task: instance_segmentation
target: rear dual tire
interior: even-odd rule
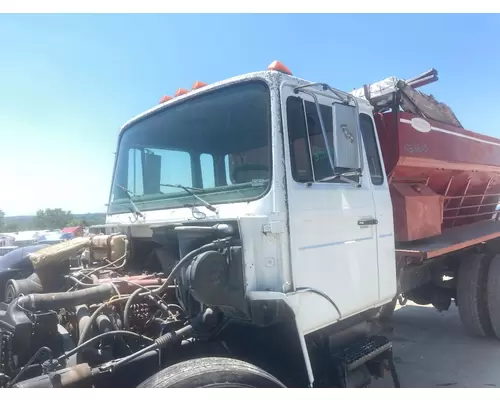
[[[457,292],[457,299],[459,311],[463,326],[468,333],[474,336],[489,337],[495,337],[500,340],[500,254],[493,257],[482,254],[476,254],[464,259],[460,267],[458,279]]]
[[[500,339],[500,255],[496,255],[491,261],[489,265],[487,282],[486,287],[488,312],[491,323],[493,334],[497,339]]]
[[[472,336],[485,337],[493,336],[494,332],[492,326],[488,304],[487,287],[489,265],[488,260],[484,254],[474,254],[463,259],[460,266],[458,274],[457,293],[456,299],[458,304],[459,312],[463,327],[468,334]]]

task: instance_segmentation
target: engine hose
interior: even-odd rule
[[[112,284],[102,284],[95,287],[83,289],[71,292],[57,293],[40,293],[32,294],[22,297],[17,300],[19,305],[29,308],[36,309],[53,309],[57,310],[63,308],[67,308],[90,303],[99,303],[108,299],[116,292]]]
[[[176,340],[182,340],[187,335],[192,333],[195,329],[197,327],[204,324],[213,314],[213,309],[207,308],[204,312],[191,320],[189,325],[187,325],[175,331],[167,333],[154,340],[154,343],[142,349],[119,360],[114,366],[116,368],[133,360],[149,352],[159,350],[165,347]]]
[[[93,283],[85,283],[77,279],[76,277],[70,275],[66,277],[74,283],[80,286],[85,288],[90,287],[94,287],[98,285],[99,284]]]
[[[98,307],[92,314],[89,319],[86,323],[85,327],[81,333],[79,337],[78,346],[82,345],[88,336],[92,326],[95,321],[100,313],[101,312],[110,305],[128,299],[125,297],[121,297],[123,298],[118,298],[107,302]],[[74,293],[76,292],[72,292],[70,293]]]
[[[85,328],[90,320],[90,316],[89,309],[87,305],[81,305],[76,307],[76,315],[78,323],[78,337],[82,336],[82,332],[83,333]]]
[[[80,344],[76,347],[68,352],[58,357],[58,362],[68,358],[77,353],[83,348],[88,346],[98,341],[107,337],[116,336],[118,335],[123,336],[129,336],[145,340],[151,342],[155,341],[154,340],[146,336],[141,335],[133,332],[127,331],[112,331],[103,333],[96,336]]]
[[[172,270],[163,283],[159,288],[144,293],[144,295],[148,295],[155,294],[153,295],[163,294],[168,289],[171,282],[180,269],[195,257],[200,254],[210,250],[215,250],[227,247],[227,240],[219,240],[200,247],[188,253],[174,266]],[[124,328],[129,330],[130,326],[129,318],[130,307],[135,299],[141,292],[147,289],[139,288],[130,295],[124,308]]]
[[[182,339],[186,335],[192,332],[193,328],[191,324],[183,327],[176,331],[167,333],[161,336],[154,341],[154,343],[132,354],[121,359],[115,364],[114,363],[114,368],[117,368],[127,363],[132,361],[141,356],[152,351],[160,350],[177,339]]]
[[[159,301],[151,295],[152,291],[146,287],[141,287],[135,291],[129,296],[127,301],[124,307],[123,316],[124,321],[123,322],[124,329],[130,329],[130,320],[129,316],[132,303],[142,291],[146,291],[148,293],[144,293],[150,300],[155,301],[160,308],[165,311],[168,311],[168,306],[163,303],[163,299],[159,296]],[[181,309],[183,312],[182,308]]]

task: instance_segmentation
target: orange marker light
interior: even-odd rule
[[[172,97],[170,96],[166,96],[166,95],[164,96],[160,99],[159,104],[161,104],[168,101],[172,99]]]
[[[268,66],[268,70],[272,70],[284,73],[289,75],[293,75],[291,71],[284,65],[280,62],[278,61],[274,61]]]
[[[201,88],[205,86],[206,86],[208,85],[200,81],[197,81],[193,84],[192,89],[195,90]]]
[[[181,88],[179,88],[175,93],[175,97],[177,97],[188,93],[188,90]]]

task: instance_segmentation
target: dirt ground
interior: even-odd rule
[[[472,338],[466,335],[462,327],[458,313],[458,309],[453,306],[449,311],[440,313],[432,307],[419,306],[409,302],[406,306],[395,311],[392,324],[393,330],[388,336],[393,340],[395,362],[402,387],[421,388],[444,387],[471,387],[475,388],[494,387],[500,387],[500,341],[494,339]],[[381,388],[392,387],[391,379],[387,378],[373,382],[372,386]]]

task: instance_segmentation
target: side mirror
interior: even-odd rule
[[[358,116],[356,111],[356,107],[340,103],[334,103],[333,107],[333,121],[334,165],[335,169],[358,169],[362,166],[360,164],[359,141]]]

